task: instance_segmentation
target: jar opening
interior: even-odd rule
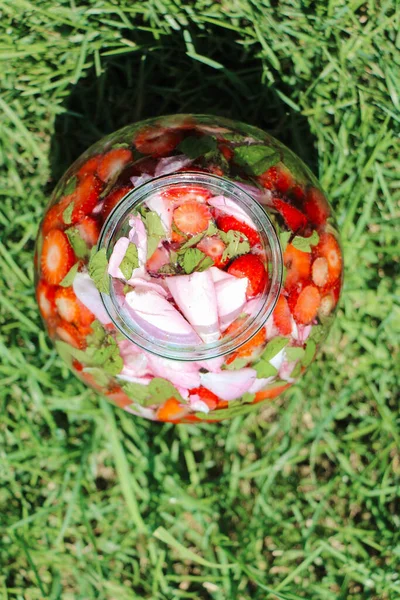
[[[110,278],[110,294],[101,294],[105,308],[117,329],[128,339],[143,349],[164,358],[183,361],[198,361],[216,358],[231,353],[248,341],[261,329],[272,312],[280,292],[283,264],[280,243],[266,211],[249,193],[236,184],[219,176],[194,172],[184,172],[151,179],[129,192],[111,212],[103,227],[98,244],[98,250],[105,248],[107,258],[113,260],[119,246],[125,252],[130,242],[134,243],[138,253],[134,258],[136,266],[127,284],[121,277],[121,264]],[[228,264],[230,259],[245,255],[249,248],[247,237],[239,236],[225,227],[228,232],[220,232],[213,221],[215,215],[230,216],[251,226],[258,234],[259,240],[252,251],[265,265],[268,275],[263,288],[252,298],[245,286],[252,276],[246,280],[235,278],[215,266],[213,239],[224,248],[224,253],[217,259]],[[230,305],[237,313],[240,293],[246,301],[239,314],[229,313]],[[158,267],[157,271],[151,271],[149,257]],[[217,300],[226,312],[221,316]],[[209,216],[211,223],[201,222]],[[182,235],[177,223],[185,230]]]

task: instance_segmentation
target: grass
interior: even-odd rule
[[[396,600],[400,597],[400,524],[398,505],[400,473],[398,393],[399,389],[399,215],[400,197],[398,139],[400,115],[399,38],[400,12],[393,1],[225,0],[77,0],[0,0],[0,59],[2,78],[0,144],[0,356],[0,536],[0,597],[6,599],[163,599]],[[176,112],[209,112],[237,118],[268,129],[300,154],[318,174],[337,211],[346,257],[345,290],[337,320],[323,354],[300,383],[281,400],[269,405],[259,414],[212,426],[158,426],[130,417],[87,390],[62,365],[41,328],[33,293],[32,251],[38,222],[49,194],[60,174],[83,149],[107,132],[143,117]]]

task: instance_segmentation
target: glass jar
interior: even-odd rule
[[[331,209],[313,174],[290,150],[258,128],[214,116],[179,115],[148,120],[119,130],[95,144],[71,166],[56,187],[39,230],[35,254],[37,302],[46,327],[61,356],[81,380],[130,413],[153,420],[175,422],[217,421],[246,413],[278,396],[296,382],[313,360],[330,327],[342,285],[342,255]]]

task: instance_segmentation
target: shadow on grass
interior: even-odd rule
[[[306,118],[291,109],[280,97],[279,92],[290,97],[291,91],[282,85],[275,88],[268,82],[261,60],[256,54],[256,50],[242,48],[236,43],[233,31],[216,28],[215,36],[206,35],[199,31],[193,33],[197,53],[222,66],[217,69],[187,55],[187,48],[180,32],[165,36],[157,43],[144,32],[135,32],[133,40],[141,51],[124,55],[111,56],[103,58],[101,75],[97,77],[94,68],[73,88],[65,104],[66,112],[57,117],[51,151],[52,187],[70,164],[87,148],[104,135],[135,121],[164,114],[185,113],[209,113],[243,121],[263,128],[288,145],[315,171],[316,157],[313,141]]]

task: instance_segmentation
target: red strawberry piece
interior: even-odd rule
[[[93,247],[97,243],[100,232],[100,226],[97,220],[89,216],[85,216],[80,223],[76,226],[80,235],[89,248]]]
[[[48,232],[53,229],[65,229],[66,225],[63,219],[63,212],[73,200],[73,194],[65,196],[56,204],[49,209],[46,213],[44,217],[42,225],[42,229],[43,235],[47,235]]]
[[[286,268],[286,278],[284,284],[285,289],[290,289],[298,283],[306,280],[310,277],[311,267],[311,257],[310,253],[300,251],[290,244],[288,244],[284,253],[284,264]]]
[[[260,182],[265,188],[278,191],[284,194],[291,188],[294,182],[292,176],[290,172],[286,167],[280,166],[274,166],[269,169],[259,177]]]
[[[171,236],[171,240],[172,242],[181,243],[187,240],[186,239],[183,235],[182,235],[173,229],[172,228]]]
[[[196,234],[206,230],[208,227],[211,217],[211,213],[206,205],[193,201],[189,202],[186,202],[174,210],[173,219],[178,229],[184,233],[191,234]]]
[[[324,287],[328,280],[328,264],[327,260],[323,257],[319,257],[314,260],[312,267],[312,277],[313,283],[319,287]]]
[[[163,266],[169,263],[170,259],[168,251],[162,246],[155,250],[151,257],[147,260],[146,265],[147,270],[156,272]]]
[[[61,230],[53,229],[48,234],[44,240],[42,249],[41,260],[41,268],[43,276],[47,282],[53,285],[58,285],[67,274],[76,261],[73,250],[66,235]]]
[[[257,231],[245,223],[240,221],[234,217],[229,215],[222,215],[217,218],[217,224],[218,228],[227,233],[230,230],[235,230],[240,232],[244,234],[248,239],[251,246],[255,245],[260,243],[260,237]]]
[[[115,148],[103,155],[99,162],[97,169],[97,175],[103,182],[107,182],[112,179],[122,171],[122,170],[133,158],[132,152],[126,148]]]
[[[170,201],[181,204],[181,203],[192,202],[200,202],[205,203],[212,195],[210,191],[202,187],[198,186],[171,186],[166,190],[162,193],[163,197]]]
[[[328,278],[327,285],[330,285],[340,278],[342,271],[342,256],[339,244],[333,234],[325,232],[320,235],[320,239],[318,244],[313,251],[313,255],[317,257],[322,257],[326,259],[328,266]]]
[[[229,258],[222,260],[223,253],[226,248],[225,244],[222,241],[218,236],[212,236],[210,237],[205,237],[197,244],[197,248],[212,259],[214,261],[214,265],[221,268],[225,266],[229,262]]]
[[[213,393],[205,388],[201,386],[190,390],[189,391],[190,396],[195,395],[199,396],[202,402],[204,402],[210,410],[214,410],[218,404],[220,400],[218,396]]]
[[[147,126],[139,131],[134,138],[134,144],[137,150],[142,153],[151,155],[155,157],[162,157],[171,153],[183,138],[182,132],[178,131],[168,130],[161,127]]]
[[[292,328],[291,313],[285,296],[280,295],[278,299],[277,303],[273,312],[273,317],[274,323],[277,328],[282,335],[285,336],[291,334]]]
[[[89,174],[93,174],[96,173],[97,168],[99,164],[100,160],[102,156],[103,155],[99,154],[88,159],[80,168],[77,173],[78,178],[82,178]]]
[[[323,193],[316,188],[312,187],[307,190],[304,205],[304,210],[311,223],[316,226],[323,226],[330,214],[330,210],[329,205]]]
[[[104,204],[102,210],[102,217],[104,222],[108,216],[111,212],[128,192],[133,188],[127,186],[123,186],[114,190],[107,195],[104,201]]]
[[[289,384],[291,383],[283,385],[277,386],[271,389],[260,391],[255,394],[255,398],[254,403],[257,403],[267,399],[273,399],[280,395],[281,394],[293,384]]]
[[[304,189],[301,185],[297,184],[295,184],[292,188],[290,192],[290,195],[298,201],[302,201],[305,197],[305,193]]]
[[[37,300],[42,317],[46,320],[50,318],[55,316],[56,312],[55,297],[56,287],[49,285],[45,280],[40,280],[36,288],[36,294]]]
[[[293,313],[293,316],[296,322],[302,324],[309,324],[316,316],[321,303],[321,298],[320,293],[316,287],[312,285],[306,285],[301,291],[297,298]]]
[[[273,198],[273,204],[275,208],[282,216],[286,224],[292,232],[297,232],[298,230],[303,229],[307,226],[307,218],[302,212],[292,205],[278,198]]]
[[[78,360],[74,359],[72,362],[72,366],[76,371],[81,372],[83,369],[83,365]]]
[[[250,254],[246,254],[235,259],[228,268],[228,273],[240,278],[247,277],[248,279],[248,284],[246,292],[248,299],[256,296],[263,291],[264,288],[267,281],[267,274],[266,269],[262,261],[256,255]]]
[[[103,185],[95,175],[89,174],[84,177],[79,183],[72,195],[73,199],[74,205],[71,217],[71,223],[75,224],[82,220],[87,215],[91,213],[95,207],[102,189]]]
[[[222,154],[227,161],[230,162],[234,154],[233,150],[228,145],[224,144],[219,144],[219,149]]]
[[[56,335],[63,341],[72,346],[76,348],[81,349],[85,348],[86,342],[83,336],[79,330],[72,324],[66,321],[60,320],[56,328]]]

